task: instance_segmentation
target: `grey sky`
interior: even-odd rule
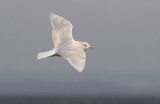
[[[158,0],[84,0],[46,0],[42,1],[38,0],[0,0],[0,45],[1,49],[0,60],[0,86],[0,92],[10,91],[11,92],[16,89],[21,93],[25,90],[33,90],[39,85],[40,90],[54,86],[54,83],[59,83],[59,86],[68,86],[64,82],[70,82],[68,89],[76,88],[80,84],[91,82],[94,82],[87,85],[83,85],[79,92],[87,90],[88,86],[97,85],[91,92],[95,89],[104,89],[98,92],[108,92],[110,83],[115,83],[121,91],[121,87],[124,89],[138,88],[155,90],[160,92],[160,88],[158,83],[160,72],[160,49],[159,47],[160,43],[159,38],[160,40],[160,1]],[[51,37],[51,27],[49,14],[53,12],[71,21],[74,27],[73,30],[73,37],[77,40],[85,41],[94,46],[95,50],[87,50],[87,60],[85,69],[82,73],[78,73],[67,61],[62,58],[48,58],[38,61],[36,58],[37,53],[45,50],[49,50],[53,48],[53,43]],[[46,83],[45,87],[41,86]],[[31,84],[35,82],[39,84]],[[25,82],[22,85],[21,82]],[[29,87],[23,87],[27,85]]]

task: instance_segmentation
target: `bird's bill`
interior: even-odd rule
[[[93,48],[95,47],[91,46],[88,48],[95,49]]]

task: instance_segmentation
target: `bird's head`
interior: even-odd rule
[[[93,49],[94,47],[90,45],[86,42],[82,42],[81,44],[84,50],[88,49],[89,48]]]
[[[93,49],[94,47],[89,45],[87,42],[76,41],[74,42],[75,46],[76,46],[85,50],[89,48]]]

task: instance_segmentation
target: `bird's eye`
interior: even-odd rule
[[[84,44],[85,47],[88,45]]]

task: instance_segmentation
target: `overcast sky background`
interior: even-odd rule
[[[126,94],[160,94],[160,15],[160,0],[82,0],[16,0],[1,0],[0,3],[0,75],[0,95],[5,94],[51,94],[55,95],[60,94],[104,94],[108,95],[115,94],[125,95]],[[95,47],[94,51],[90,49],[86,50],[87,58],[86,65],[84,70],[82,73],[78,73],[67,61],[62,58],[57,57],[44,59],[39,61],[36,58],[37,53],[50,50],[53,48],[53,44],[51,36],[51,27],[49,14],[53,12],[71,21],[74,27],[73,30],[73,36],[76,40],[85,41]]]

